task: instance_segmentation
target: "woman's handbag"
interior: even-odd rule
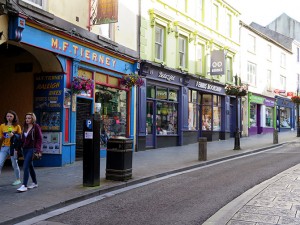
[[[42,157],[39,153],[35,152],[33,154],[33,160],[41,160]]]

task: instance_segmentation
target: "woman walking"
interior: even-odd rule
[[[13,149],[12,153],[11,151],[10,153],[10,145],[11,145],[10,141],[12,137],[16,134],[21,134],[21,128],[19,124],[18,116],[17,115],[14,111],[10,110],[6,113],[5,114],[4,119],[5,123],[1,124],[0,127],[0,142],[2,142],[2,145],[0,151],[0,175],[3,166],[7,157],[10,155],[11,162],[13,167],[16,178],[16,180],[11,184],[14,185],[18,185],[21,183],[20,178],[20,170],[18,164],[18,156],[17,151]]]
[[[26,113],[25,118],[24,126],[22,136],[22,143],[24,160],[23,167],[24,173],[22,186],[16,191],[23,192],[24,192],[28,190],[28,189],[37,188],[38,186],[36,175],[33,165],[33,157],[35,153],[39,155],[40,158],[42,154],[41,149],[42,139],[42,135],[40,126],[36,123],[36,118],[35,114],[30,112],[31,113]],[[29,173],[30,175],[33,183],[31,185],[27,186],[28,181],[29,177]]]

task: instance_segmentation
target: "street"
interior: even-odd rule
[[[252,187],[292,166],[300,163],[299,144],[292,143],[273,150],[241,158],[235,159],[179,175],[116,195],[71,211],[49,219],[48,221],[59,222],[66,224],[104,224],[108,225],[137,224],[190,224],[201,224],[222,207]]]

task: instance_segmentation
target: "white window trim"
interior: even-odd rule
[[[29,4],[34,6],[38,8],[45,9],[46,7],[46,1],[48,0],[42,0],[41,2],[41,6],[40,4],[36,4],[36,3],[30,0],[20,0],[22,1]]]

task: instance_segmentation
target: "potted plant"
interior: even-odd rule
[[[225,89],[225,93],[228,95],[240,96],[244,96],[247,95],[248,92],[247,87],[246,85],[236,85],[226,84]]]
[[[293,103],[299,104],[300,102],[300,97],[298,96],[293,96],[291,99]]]
[[[93,81],[91,79],[87,79],[80,77],[74,77],[71,84],[71,89],[73,94],[79,94],[83,92],[88,93],[88,92],[93,90],[94,86]]]
[[[129,74],[127,74],[123,76],[120,82],[122,83],[120,84],[126,87],[126,88],[130,88],[134,86],[138,86],[139,87],[143,85],[144,83],[143,79],[137,74],[133,73]]]

